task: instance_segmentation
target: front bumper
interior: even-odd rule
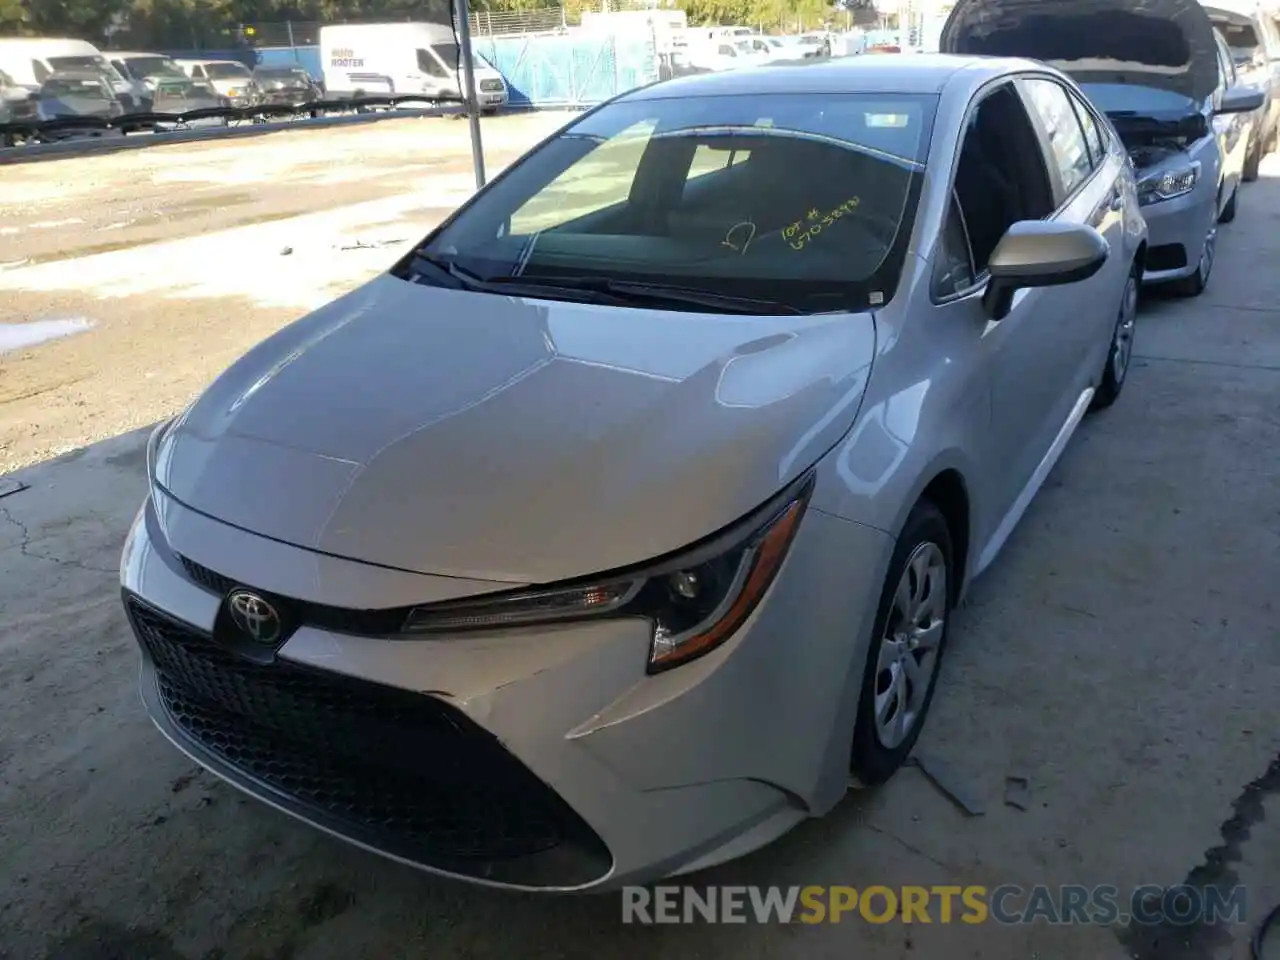
[[[1217,222],[1217,193],[1214,184],[1201,182],[1186,196],[1143,206],[1141,211],[1148,225],[1148,248],[1143,279],[1144,284],[1156,284],[1178,280],[1190,276],[1196,272],[1207,237]]]
[[[858,686],[889,537],[809,509],[778,579],[744,627],[722,647],[696,661],[651,677],[644,672],[650,629],[643,621],[602,621],[438,639],[385,639],[302,625],[266,663],[239,657],[227,643],[223,598],[229,584],[248,583],[269,595],[360,610],[442,597],[457,581],[373,568],[285,546],[208,519],[157,493],[141,510],[126,545],[121,572],[126,608],[143,652],[142,696],[153,721],[182,751],[240,789],[326,832],[415,867],[481,884],[544,891],[602,890],[709,866],[766,844],[807,816],[825,813],[843,795]],[[833,590],[832,571],[868,571],[866,591],[860,577]]]

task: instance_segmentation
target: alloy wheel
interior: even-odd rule
[[[1201,287],[1207,283],[1214,264],[1216,253],[1217,226],[1211,229],[1206,237],[1198,267]]]
[[[1124,382],[1131,359],[1138,301],[1138,279],[1132,273],[1127,282],[1114,335],[1111,358],[1113,379],[1117,385]]]
[[[946,560],[940,547],[931,541],[918,545],[909,558],[895,591],[877,658],[875,686],[874,718],[877,738],[885,748],[894,749],[905,741],[917,724],[927,699],[932,679],[938,665],[941,642],[944,634],[948,592]]]

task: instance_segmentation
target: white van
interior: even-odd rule
[[[429,23],[391,23],[381,24],[324,26],[320,31],[320,48],[327,97],[348,98],[360,93],[371,95],[409,94],[451,94],[460,97],[465,80],[459,60],[459,48],[450,25]],[[478,55],[473,55],[478,104],[483,111],[492,112],[506,105],[509,98],[507,86],[500,73]]]
[[[120,74],[108,61],[97,47],[86,41],[67,38],[0,38],[0,68],[19,84],[34,91],[54,72],[72,70],[93,70],[101,73],[110,84],[126,113],[150,110],[150,96],[144,85],[134,83]]]

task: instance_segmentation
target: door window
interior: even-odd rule
[[[960,237],[966,237],[974,276],[979,277],[985,272],[992,252],[1011,225],[1019,221],[1042,219],[1051,215],[1056,205],[1037,136],[1023,102],[1009,83],[986,95],[975,106],[967,122],[956,169],[953,192],[956,223],[949,223],[943,228],[949,248],[943,274],[956,275],[952,268],[961,260]]]
[[[429,51],[420,48],[416,50],[417,63],[419,70],[431,76],[438,77],[446,77],[447,73],[437,60],[433,57]]]
[[[1071,195],[1091,175],[1092,167],[1085,135],[1065,88],[1055,81],[1039,78],[1030,78],[1023,82],[1034,114],[1048,140],[1053,161],[1058,171],[1062,192],[1061,201]]]
[[[1084,131],[1093,162],[1093,168],[1097,169],[1105,160],[1107,148],[1107,142],[1102,131],[1102,127],[1090,109],[1075,94],[1070,94],[1071,101]]]

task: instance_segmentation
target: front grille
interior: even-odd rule
[[[399,633],[410,615],[412,607],[381,609],[350,609],[302,601],[295,598],[277,597],[293,612],[298,622],[334,632],[365,636],[387,636]],[[236,587],[245,585],[183,556],[178,556],[180,563],[191,580],[207,590],[223,597]]]
[[[492,92],[500,92],[503,88],[503,81],[496,79],[485,79],[480,81],[479,87],[481,91]]]
[[[611,862],[603,843],[571,808],[487,733],[459,712],[436,698],[279,661],[264,666],[239,658],[215,638],[166,617],[130,595],[125,603],[135,632],[155,670],[160,706],[175,731],[232,769],[257,794],[265,786],[303,816],[349,838],[402,859],[453,873],[530,886],[577,886],[601,877]]]
[[[195,583],[216,594],[224,595],[230,592],[238,584],[235,580],[224,576],[185,557],[178,557],[186,573]]]

